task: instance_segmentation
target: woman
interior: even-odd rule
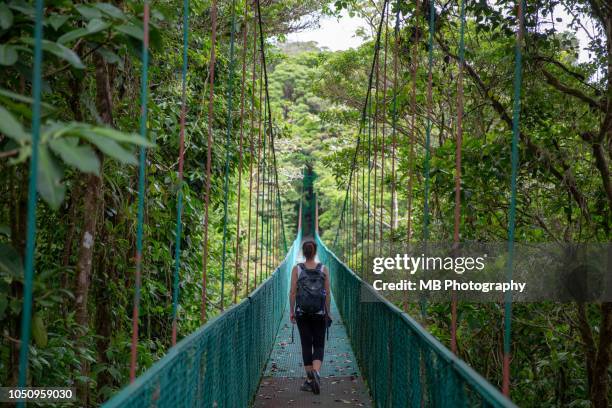
[[[320,394],[320,371],[323,359],[326,328],[331,321],[330,316],[330,282],[327,268],[315,260],[317,248],[316,243],[312,241],[306,241],[301,248],[306,261],[295,266],[292,271],[290,297],[291,322],[297,324],[301,342],[303,362],[307,377],[306,382],[300,387],[304,391],[311,391],[315,394]]]

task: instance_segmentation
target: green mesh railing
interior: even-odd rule
[[[189,407],[193,406],[210,407],[247,407],[255,394],[286,306],[290,273],[300,250],[301,234],[298,235],[286,257],[274,273],[247,298],[224,312],[181,341],[141,376],[106,403],[102,407]]]
[[[412,318],[380,295],[366,284],[325,246],[317,235],[320,259],[330,270],[332,291],[363,375],[367,382],[376,407],[473,407],[513,407],[516,406],[464,362],[453,354]],[[362,291],[366,292],[369,301],[362,301]]]

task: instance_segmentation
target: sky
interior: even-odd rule
[[[356,48],[363,43],[363,39],[355,35],[356,30],[360,27],[366,27],[365,21],[357,17],[351,17],[344,11],[340,19],[325,16],[321,17],[319,28],[312,29],[287,35],[287,42],[299,42],[316,41],[322,47],[327,47],[332,51],[345,50],[352,48]]]
[[[340,19],[325,16],[321,17],[319,27],[301,31],[287,35],[287,42],[300,42],[315,41],[322,47],[326,47],[333,51],[344,50],[351,48],[356,48],[365,41],[355,33],[359,27],[367,27],[367,23],[363,19],[356,17],[349,17],[345,10]],[[580,29],[576,34],[579,41],[581,50],[579,57],[579,62],[585,62],[589,60],[588,54],[584,49],[588,44],[589,39],[587,33]],[[570,21],[570,16],[559,6],[555,8],[554,16],[562,19],[562,22],[556,22],[557,27],[567,27]],[[592,27],[586,20],[585,24],[589,29]]]

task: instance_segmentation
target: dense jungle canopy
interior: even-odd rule
[[[81,405],[98,405],[128,382],[129,370],[138,179],[136,149],[147,146],[146,191],[138,369],[142,373],[170,348],[180,121],[183,2],[151,1],[147,138],[138,135],[143,3],[129,0],[106,3],[48,0],[44,12],[43,116],[40,151],[38,227],[29,383],[36,386],[76,386]],[[517,196],[516,240],[520,242],[610,242],[612,221],[612,8],[606,0],[539,0],[526,3]],[[211,1],[191,0],[190,7],[183,201],[178,339],[201,326],[204,200],[209,127],[213,136],[211,178],[205,321],[238,299],[258,283],[243,271],[261,261],[256,238],[245,239],[255,224],[248,220],[280,215],[277,209],[255,207],[251,192],[260,167],[246,140],[242,160],[236,153],[243,137],[256,138],[262,122],[261,63],[254,38],[254,3],[218,1],[216,44],[211,43]],[[337,232],[364,101],[382,2],[357,0],[261,0],[272,115],[275,130],[280,196],[286,237],[294,237],[304,168],[315,171],[322,241],[332,243]],[[451,241],[453,236],[454,187],[460,2],[448,0],[436,4],[432,78],[432,113],[428,115],[428,2],[391,1],[375,81],[377,171],[382,197],[373,207],[383,225],[385,240],[406,242],[409,227],[418,242],[423,225],[425,138],[428,117],[432,118],[431,159],[430,240]],[[516,22],[515,1],[466,1],[461,239],[490,242],[507,240]],[[0,385],[15,385],[17,373],[29,174],[34,12],[32,1],[0,0]],[[606,407],[612,400],[612,304],[548,303],[515,304],[513,321],[511,398],[520,406]],[[459,304],[458,355],[495,385],[501,384],[503,306],[499,303]],[[364,18],[361,47],[333,52],[314,43],[285,43],[286,35],[316,26],[319,17],[347,13]],[[449,344],[450,304],[434,303],[420,320],[442,343]],[[224,174],[229,147],[228,275],[223,298],[219,281],[224,229]],[[230,72],[231,4],[237,9],[235,75]],[[269,273],[284,256],[281,241],[269,244],[273,255],[262,268]],[[234,120],[226,147],[228,89],[233,88],[233,110],[241,120]],[[216,50],[214,97],[209,105],[211,48]],[[577,32],[587,36],[579,47]],[[404,305],[419,317],[415,305]],[[397,146],[391,149],[392,127]]]

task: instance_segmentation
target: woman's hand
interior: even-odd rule
[[[290,313],[290,320],[292,324],[295,324],[296,322],[295,315],[292,311],[292,313]]]

